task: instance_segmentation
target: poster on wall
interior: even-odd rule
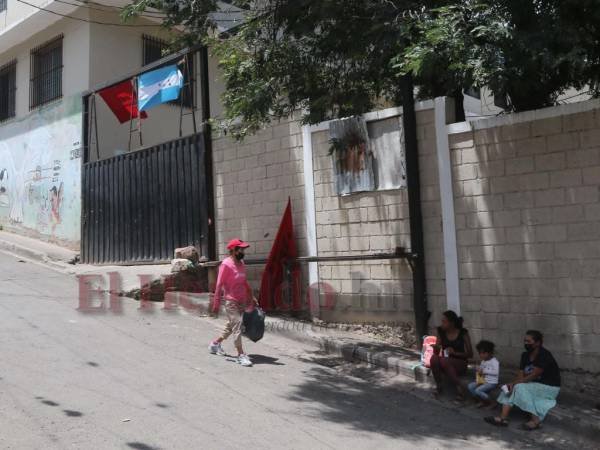
[[[79,97],[70,97],[50,106],[40,109],[20,120],[0,126],[0,222],[10,228],[41,235],[55,241],[62,241],[75,244],[80,240],[80,217],[81,211],[80,194],[81,160],[80,142],[82,130],[81,103]]]
[[[404,137],[402,122],[402,117],[397,117],[369,122],[367,125],[369,138],[374,157],[374,169],[376,186],[377,190],[388,190],[406,188],[407,185],[405,156]]]
[[[361,118],[355,117],[330,122],[329,129],[330,145],[330,153],[332,157],[336,183],[336,191],[338,195],[346,195],[358,192],[371,191],[375,189],[375,181],[373,169],[373,154],[370,147],[368,133],[365,121]]]

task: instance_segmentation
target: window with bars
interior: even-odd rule
[[[7,120],[15,116],[15,104],[16,82],[16,61],[13,61],[1,67],[0,68],[0,122]]]
[[[172,48],[167,42],[152,36],[142,35],[143,67],[161,59],[172,53]],[[194,59],[192,54],[187,55],[187,63],[179,66],[184,78],[184,86],[182,90],[182,98],[168,103],[178,106],[183,102],[183,106],[187,108],[193,108],[195,104],[194,99]]]
[[[31,51],[31,64],[30,68],[31,72],[30,87],[30,110],[54,100],[62,97],[62,82],[63,60],[62,50],[63,42],[63,37],[62,35],[54,39]]]
[[[0,0],[0,12],[2,12],[6,10],[7,8],[7,0]]]

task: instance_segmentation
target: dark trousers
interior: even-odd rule
[[[440,385],[442,381],[442,376],[444,375],[455,385],[459,385],[460,381],[459,377],[465,374],[467,369],[467,361],[463,359],[439,356],[434,354],[431,359],[431,368],[436,384]]]

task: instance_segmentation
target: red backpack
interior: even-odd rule
[[[434,353],[434,346],[437,342],[437,336],[425,336],[423,340],[422,350],[421,355],[421,364],[429,369],[431,366],[431,359]]]

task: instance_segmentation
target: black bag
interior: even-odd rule
[[[244,335],[248,338],[254,342],[261,340],[264,334],[265,326],[265,314],[263,310],[259,307],[255,307],[251,312],[244,312],[243,319]]]

